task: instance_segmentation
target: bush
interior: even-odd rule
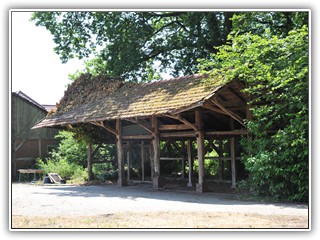
[[[61,178],[73,181],[74,181],[76,178],[79,182],[81,178],[83,182],[84,181],[87,180],[87,170],[81,166],[80,166],[76,164],[71,164],[65,159],[61,159],[57,161],[56,161],[52,159],[47,159],[45,163],[42,159],[37,159],[37,168],[42,169],[43,169],[45,174],[51,173],[55,173],[59,174]]]
[[[95,180],[103,181],[108,180],[112,180],[117,179],[118,175],[118,169],[111,165],[113,164],[110,163],[103,163],[99,164],[93,164],[92,170],[94,177]]]

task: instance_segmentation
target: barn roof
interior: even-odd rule
[[[30,103],[40,109],[46,112],[47,112],[47,111],[44,106],[40,104],[21,91],[17,91],[19,92],[13,92],[12,94],[19,97],[24,100]]]
[[[224,85],[222,77],[214,77],[207,75],[196,74],[172,79],[146,83],[119,83],[119,81],[112,82],[111,84],[116,85],[112,91],[107,87],[100,86],[96,94],[93,88],[90,89],[91,93],[89,98],[87,93],[84,94],[85,102],[80,103],[76,101],[67,107],[59,106],[56,114],[47,117],[37,124],[34,128],[62,126],[64,125],[96,121],[113,120],[118,118],[123,119],[130,118],[145,117],[155,115],[182,112],[186,110],[198,107],[203,105],[204,101],[210,98]],[[110,84],[107,80],[105,84]],[[99,96],[93,97],[95,94]]]

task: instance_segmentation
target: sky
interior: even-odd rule
[[[37,27],[34,22],[30,21],[29,22],[32,12],[12,12],[12,92],[22,91],[37,102],[41,104],[51,104],[53,105],[61,99],[67,86],[71,82],[68,78],[68,74],[73,73],[78,69],[83,69],[83,62],[79,60],[69,60],[66,64],[62,64],[57,54],[53,50],[55,45],[52,39],[52,34],[43,27]]]

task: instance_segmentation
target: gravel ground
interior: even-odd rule
[[[278,214],[297,216],[308,216],[308,206],[303,204],[274,204],[234,200],[230,200],[230,195],[226,194],[208,193],[200,193],[188,191],[177,191],[167,190],[161,191],[152,189],[151,185],[119,187],[114,185],[83,186],[65,185],[36,185],[21,183],[12,183],[12,197],[11,206],[12,215],[31,216],[71,216],[97,216],[115,213],[128,212],[182,211],[223,212],[255,213],[267,215]]]

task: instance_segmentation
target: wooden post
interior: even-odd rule
[[[185,154],[182,155],[181,166],[181,172],[182,170],[181,175],[181,179],[184,179],[185,177],[185,158],[186,160]]]
[[[192,152],[191,147],[192,149],[191,140],[188,140],[187,143],[187,150],[188,164],[189,168],[188,175],[188,182],[187,186],[190,187],[192,187],[192,172],[193,168],[192,159]]]
[[[90,143],[88,143],[87,154],[87,164],[88,174],[88,178],[89,182],[91,180],[93,180],[92,164],[92,144]]]
[[[127,181],[130,181],[130,151],[131,150],[127,149],[127,169],[128,167],[127,172]]]
[[[122,139],[121,124],[121,120],[118,118],[116,121],[116,130],[117,136],[116,134],[117,142],[117,147],[118,165],[118,185],[121,186],[125,186],[127,185],[125,177],[124,167],[123,148]]]
[[[150,156],[149,154],[150,158],[150,162],[151,174],[151,180],[153,180],[154,176],[154,159],[153,146],[152,148],[150,144],[149,149]]]
[[[182,142],[182,157],[181,162],[182,160],[181,165],[181,170],[182,168],[181,177],[183,180],[185,177],[185,172],[186,174],[185,168],[186,152],[185,146],[185,142],[183,140]]]
[[[141,180],[144,181],[145,179],[145,172],[144,168],[145,156],[144,141],[142,141],[141,144]]]
[[[231,137],[233,138],[230,138],[230,145],[231,163],[231,167],[232,183],[231,187],[234,188],[236,188],[236,160],[235,143],[235,137]],[[234,130],[234,121],[231,117],[230,119],[230,124],[231,130]]]
[[[204,170],[205,172],[204,165],[204,134],[202,120],[201,114],[200,110],[196,110],[195,113],[196,127],[197,125],[198,129],[196,136],[197,136],[196,141],[197,139],[197,143],[198,163],[198,169],[199,167],[198,174],[198,183],[196,186],[196,191],[200,192],[204,192],[205,191],[204,186]]]
[[[222,140],[223,139],[219,138],[219,150],[218,154],[219,160],[219,180],[221,181],[223,180],[224,170],[224,161],[222,159],[222,153],[223,155],[222,148]]]
[[[42,143],[40,138],[39,141],[39,147],[38,145],[39,149],[39,158],[43,157],[42,156]]]
[[[160,174],[160,142],[158,126],[158,119],[153,114],[152,119],[153,138],[152,142],[153,144],[153,151],[154,157],[153,155],[154,165],[154,171],[153,184],[153,188],[157,188],[156,189],[163,187],[163,182],[161,181]]]

